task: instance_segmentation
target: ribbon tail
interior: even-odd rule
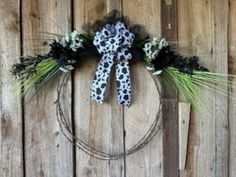
[[[96,71],[95,76],[95,77],[92,83],[91,94],[91,99],[100,103],[103,103],[104,101],[106,87],[111,70],[114,62],[113,61],[114,55],[110,54],[108,55],[103,55],[99,63],[99,65]]]
[[[116,76],[117,86],[118,100],[119,104],[127,106],[129,106],[131,102],[131,82],[130,77],[129,62],[124,60],[123,61],[119,61],[116,66]]]

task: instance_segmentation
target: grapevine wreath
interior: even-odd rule
[[[157,37],[149,37],[141,26],[136,25],[128,28],[128,22],[127,17],[121,16],[119,12],[115,10],[106,15],[102,20],[98,20],[92,24],[84,25],[85,33],[81,33],[75,30],[63,36],[58,36],[50,45],[50,51],[44,55],[22,57],[20,62],[12,66],[11,72],[22,85],[21,96],[32,95],[33,92],[37,91],[50,80],[60,75],[58,86],[58,98],[56,102],[57,112],[57,117],[64,135],[73,143],[82,150],[92,156],[101,159],[117,159],[129,154],[133,153],[145,146],[160,129],[160,114],[162,102],[162,95],[161,98],[159,109],[155,120],[148,131],[139,142],[130,149],[123,153],[117,154],[110,154],[93,148],[79,138],[75,136],[66,121],[66,116],[63,111],[63,106],[61,102],[64,89],[69,77],[70,72],[76,68],[80,63],[82,58],[91,57],[95,57],[100,58],[98,66],[96,70],[94,79],[91,85],[91,99],[102,104],[105,100],[105,92],[110,73],[114,66],[117,86],[118,104],[126,106],[131,106],[131,80],[129,67],[133,60],[143,60],[146,64],[146,68],[149,70],[153,77],[157,77],[167,83],[174,83],[179,92],[184,95],[187,101],[191,103],[194,107],[200,109],[204,104],[203,98],[206,94],[204,88],[220,94],[229,96],[231,93],[223,89],[222,86],[235,85],[228,78],[236,76],[210,72],[206,67],[200,65],[198,56],[186,57],[173,50],[165,38]]]

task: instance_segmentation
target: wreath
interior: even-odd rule
[[[207,68],[200,64],[199,58],[195,56],[186,57],[173,50],[166,39],[161,37],[149,37],[141,26],[137,25],[129,27],[127,18],[122,16],[116,9],[105,16],[102,20],[98,20],[92,24],[87,24],[84,26],[85,32],[83,33],[75,30],[63,36],[58,36],[50,45],[50,50],[47,54],[43,55],[21,57],[21,61],[13,65],[11,71],[14,76],[22,85],[21,96],[24,97],[38,90],[49,81],[59,75],[61,76],[58,85],[58,98],[56,102],[57,113],[57,117],[64,135],[73,143],[85,152],[97,158],[106,160],[109,159],[117,159],[135,152],[145,146],[160,129],[160,115],[162,103],[162,97],[159,91],[161,101],[157,116],[155,120],[148,131],[138,143],[124,153],[116,154],[110,154],[93,148],[74,135],[66,121],[61,102],[63,89],[67,82],[69,74],[73,70],[79,65],[83,58],[90,57],[95,57],[100,58],[91,87],[91,99],[99,103],[104,103],[106,100],[105,96],[106,88],[112,68],[114,68],[116,77],[118,103],[123,106],[132,106],[132,87],[129,67],[133,60],[140,60],[146,63],[146,67],[153,76],[165,81],[166,84],[174,83],[179,92],[196,108],[200,110],[204,107],[205,88],[220,94],[228,96],[232,94],[222,88],[223,86],[234,85],[228,78],[236,76],[210,72]]]

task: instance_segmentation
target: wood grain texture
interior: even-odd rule
[[[181,102],[180,101],[178,105],[179,111],[179,168],[180,170],[184,170],[186,163],[187,151],[188,143],[188,139],[189,123],[190,119],[191,105],[190,103]]]
[[[25,143],[25,173],[27,177],[35,176],[56,177],[71,177],[73,174],[73,150],[72,146],[63,135],[60,131],[60,128],[56,116],[56,106],[53,104],[56,99],[56,88],[58,79],[49,83],[34,97],[30,101],[30,103],[25,104],[25,115],[24,113],[25,121],[25,135],[24,139]],[[69,31],[71,26],[70,13],[70,1],[58,0],[54,0],[50,1],[42,0],[30,1],[32,0],[23,0],[22,9],[23,7],[23,39],[24,55],[31,55],[37,53],[44,53],[48,51],[48,47],[35,51],[38,47],[48,43],[49,39],[55,38],[55,36],[48,35],[46,32],[59,34],[63,34]],[[70,124],[71,120],[70,112],[68,109],[68,118],[67,120]],[[70,97],[70,90],[66,94]],[[71,108],[69,104],[67,108]]]
[[[236,173],[236,167],[235,169],[236,163],[236,101],[232,99],[230,99],[229,104],[229,134],[230,132],[229,147],[230,151],[229,152],[229,177],[234,177]],[[232,0],[230,0],[229,3],[229,29],[228,40],[229,44],[228,48],[229,52],[229,73],[232,74],[236,74],[236,26],[235,20],[236,18],[236,1]],[[230,88],[230,90],[234,95],[236,92],[235,88]],[[236,82],[235,78],[233,81]]]
[[[229,148],[228,150],[229,144],[229,133],[228,102],[228,98],[220,95],[216,93],[215,100],[216,101],[214,106],[215,132],[215,165],[214,169],[215,177],[228,177],[228,162],[229,156],[228,158]],[[229,14],[228,0],[223,1],[219,0],[213,0],[213,17],[214,22],[213,35],[214,35],[213,42],[213,61],[215,72],[226,74],[228,73],[228,40],[227,42],[228,36],[228,12]],[[223,90],[227,91],[229,87],[225,86],[218,86]]]
[[[179,151],[178,146],[179,148],[178,141],[178,94],[177,90],[173,84],[171,91],[169,88],[170,86],[163,83],[163,88],[164,92],[165,100],[163,108],[163,136],[164,170],[164,176],[175,177],[179,175]],[[177,31],[178,33],[177,24],[177,13],[178,11],[177,0],[161,0],[161,32],[162,36],[166,38],[171,44],[176,44],[177,40]],[[176,45],[172,45],[172,47],[174,46]]]
[[[191,51],[196,54],[201,58],[201,62],[207,66],[211,70],[213,70],[212,61],[213,63],[212,50],[213,35],[212,32],[213,27],[212,16],[212,5],[213,5],[211,1],[187,1],[179,1],[178,6],[179,10],[178,17],[178,33],[180,41],[179,46]],[[198,177],[203,176],[209,176],[214,177],[214,151],[215,147],[214,142],[214,118],[213,114],[214,108],[214,93],[205,92],[211,97],[205,102],[206,112],[202,113],[198,113],[195,111],[193,111],[190,123],[188,149],[188,154],[187,159],[186,170],[180,172],[180,176],[194,176]]]
[[[227,176],[228,167],[228,132],[227,128],[228,124],[227,109],[227,99],[204,89],[206,96],[204,101],[205,109],[202,113],[194,111],[190,122],[189,141],[186,169],[187,170],[181,171],[180,176]],[[192,53],[196,53],[201,59],[202,63],[206,65],[211,71],[227,73],[227,31],[228,1],[207,1],[204,0],[200,1],[179,1],[178,6],[179,11],[178,16],[178,33],[180,41],[179,44],[185,51],[188,47]],[[222,88],[226,90],[228,88]]]
[[[156,116],[160,102],[160,96],[157,91],[155,83],[149,73],[146,69],[143,63],[138,63],[131,66],[132,89],[133,103],[129,108],[125,108],[124,113],[124,125],[126,133],[125,139],[126,145],[126,150],[130,148],[140,140],[144,135],[150,127],[156,117]],[[135,176],[140,177],[147,176],[151,177],[158,176],[163,176],[163,143],[162,139],[163,135],[161,129],[159,134],[144,148],[136,153],[126,157],[126,176],[129,177]],[[161,31],[160,26],[160,1],[152,0],[148,1],[134,0],[123,0],[123,11],[124,15],[128,17],[131,25],[138,24],[144,27],[151,36],[159,36]]]
[[[23,161],[23,155],[22,132],[22,116],[21,101],[20,101],[17,89],[20,89],[18,84],[15,88],[14,84],[10,83],[14,78],[11,75],[9,71],[13,63],[17,62],[20,55],[20,1],[16,0],[2,0],[0,3],[0,15],[2,19],[0,25],[0,177],[8,177],[12,176],[17,177],[23,177],[24,170]]]
[[[106,89],[107,96],[104,104],[100,105],[100,104],[90,100],[90,92],[91,84],[95,74],[96,69],[98,65],[98,58],[86,58],[75,72],[74,77],[74,117],[76,135],[94,148],[110,153],[120,153],[124,151],[123,142],[123,107],[117,104],[116,82],[115,81],[114,72],[111,73],[110,82],[107,86],[107,91]],[[80,177],[106,177],[110,176],[115,177],[121,177],[125,175],[125,164],[124,159],[121,159],[113,161],[103,161],[95,159],[82,152],[81,150],[77,149],[76,152],[76,175]],[[103,17],[107,13],[115,8],[121,11],[121,1],[105,0],[75,0],[75,12],[74,21],[76,29],[80,29],[84,23],[91,23],[98,19]]]

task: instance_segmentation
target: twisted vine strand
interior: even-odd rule
[[[163,98],[159,88],[157,87],[158,92],[161,97],[159,106],[158,111],[156,117],[154,121],[148,130],[142,138],[132,147],[126,151],[120,153],[114,154],[104,152],[93,147],[86,143],[78,137],[74,135],[74,134],[71,128],[66,120],[66,117],[62,109],[62,101],[61,96],[63,92],[63,87],[67,85],[68,83],[69,74],[68,73],[66,74],[62,74],[59,80],[57,90],[57,101],[55,102],[56,106],[57,117],[58,123],[59,121],[60,128],[63,134],[73,145],[77,147],[84,152],[94,158],[102,160],[116,160],[122,158],[126,156],[134,153],[140,150],[141,149],[151,141],[154,136],[158,133],[161,128],[162,122],[160,116],[161,118],[161,113],[163,101]]]

